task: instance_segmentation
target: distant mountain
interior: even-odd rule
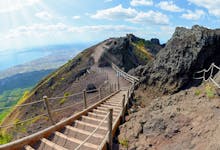
[[[60,52],[56,52],[50,55],[34,60],[30,62],[28,62],[24,64],[15,66],[3,71],[0,71],[0,79],[1,79],[15,75],[19,73],[23,73],[36,71],[45,70],[55,69],[59,67],[65,63],[69,60],[75,55],[76,51],[74,50],[61,50]]]
[[[0,94],[5,91],[14,90],[12,89],[22,88],[20,89],[31,87],[35,85],[37,83],[44,77],[56,69],[48,69],[50,70],[45,70],[37,71],[22,73],[17,74],[3,79],[0,79]]]

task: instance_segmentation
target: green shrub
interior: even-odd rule
[[[197,96],[198,96],[202,93],[201,92],[200,90],[196,90],[194,94]]]
[[[128,139],[124,139],[119,141],[120,145],[122,145],[122,147],[128,148],[129,143]]]
[[[0,145],[5,144],[11,142],[12,138],[12,135],[4,133],[0,133]]]
[[[59,102],[60,105],[63,105],[67,99],[67,98],[70,94],[67,92],[65,93],[64,94],[64,98],[62,98]]]
[[[206,96],[209,98],[214,98],[215,95],[214,88],[208,84],[207,84],[205,88]]]

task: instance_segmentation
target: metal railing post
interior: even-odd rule
[[[55,124],[52,118],[52,115],[50,109],[48,98],[47,96],[43,96],[44,103],[48,114],[48,116],[50,120],[53,125]]]
[[[86,90],[84,90],[83,93],[84,106],[84,110],[85,109],[87,108],[87,103],[86,94]]]
[[[112,128],[113,114],[113,109],[111,108],[112,109],[108,109],[109,114],[108,117],[108,129],[109,133],[107,142],[108,144],[108,149],[111,150],[112,150]]]

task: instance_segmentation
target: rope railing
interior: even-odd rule
[[[193,79],[197,79],[200,80],[202,79],[203,81],[207,81],[209,80],[214,83],[214,85],[218,87],[219,88],[220,88],[220,84],[215,81],[213,77],[214,77],[214,69],[218,70],[217,71],[216,75],[220,70],[220,67],[216,66],[213,62],[208,69],[204,69],[195,73],[194,72]],[[202,74],[202,76],[196,77],[196,74]],[[207,75],[208,72],[208,77],[206,77]]]
[[[109,111],[103,119],[102,119],[98,125],[88,137],[79,145],[74,149],[77,150],[78,150],[90,139],[101,126],[105,121],[110,114],[110,113]]]
[[[132,83],[139,82],[139,79],[138,78],[131,75],[127,73],[122,70],[117,66],[113,63],[112,64],[112,68],[116,71],[118,76],[122,76],[123,77],[127,80]]]
[[[4,125],[0,125],[0,129],[9,127],[13,127],[15,125],[27,122],[33,120],[37,117],[39,117],[43,116],[48,115],[48,116],[51,121],[53,125],[54,123],[53,118],[51,114],[52,113],[68,109],[69,108],[73,107],[73,106],[84,102],[83,106],[84,105],[88,103],[84,101],[90,101],[94,99],[94,98],[98,98],[101,99],[101,98],[106,96],[111,93],[115,91],[114,90],[112,91],[111,92],[111,88],[107,90],[110,90],[109,92],[101,89],[108,85],[109,84],[110,84],[109,82],[105,82],[101,84],[98,89],[90,90],[85,90],[82,92],[75,93],[70,95],[58,97],[53,97],[47,98],[47,96],[43,96],[45,97],[41,100],[36,101],[28,103],[18,105],[7,107],[1,107],[0,110],[2,110],[14,108],[20,107],[29,106],[43,102],[46,107],[47,113],[42,114],[34,117],[32,118],[26,119],[12,124]],[[87,100],[85,96],[83,99],[83,101],[78,102],[71,105],[66,106],[61,108],[53,109],[55,110],[49,110],[51,109],[49,105],[50,105],[49,101],[52,100],[62,99],[64,98],[66,99],[71,97],[78,96],[88,93],[93,93],[95,92],[99,92],[99,94],[90,98]],[[84,109],[88,108],[86,107],[88,106],[84,106]],[[106,92],[108,93],[106,94],[102,94]]]
[[[32,118],[26,119],[22,121],[18,121],[18,122],[11,124],[0,126],[0,128],[4,128],[11,127],[15,125],[21,124],[27,122],[31,121],[39,117],[46,116],[47,116],[47,113],[43,113],[45,114],[41,114],[36,116]]]

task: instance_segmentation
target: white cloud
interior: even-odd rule
[[[41,19],[45,20],[49,20],[53,18],[53,17],[49,12],[43,11],[41,12],[39,12],[35,14],[35,16]]]
[[[215,16],[220,17],[220,6],[219,8],[220,4],[220,0],[188,0],[189,2],[201,7],[203,7],[207,9],[209,13]]]
[[[151,0],[131,0],[130,5],[133,6],[149,6],[153,5],[153,1]]]
[[[134,9],[130,8],[123,8],[121,4],[117,6],[112,8],[102,10],[98,10],[95,15],[92,15],[91,18],[98,19],[106,19],[111,20],[118,19],[122,19],[134,17],[137,13],[138,12]]]
[[[184,10],[175,4],[174,3],[173,1],[162,1],[158,3],[157,6],[162,9],[167,11],[176,12],[181,12]]]
[[[73,16],[72,19],[77,20],[81,18],[80,16]]]
[[[11,1],[9,0],[5,1],[7,0],[3,0],[1,1],[0,2],[0,13],[6,13],[15,11],[23,9],[25,7],[33,5],[38,3],[42,0],[15,0]]]
[[[169,23],[169,19],[168,16],[159,12],[153,11],[151,10],[147,12],[139,12],[135,9],[128,7],[130,8],[123,8],[122,5],[118,5],[118,6],[111,8],[110,8],[103,10],[98,10],[96,14],[95,15],[91,15],[92,18],[98,19],[117,20],[121,19],[134,23],[139,23],[156,24],[167,24]]]
[[[198,20],[205,15],[205,12],[202,10],[195,10],[195,12],[191,11],[192,10],[187,10],[187,13],[182,14],[182,16],[180,17],[190,20]]]
[[[167,15],[166,17],[166,15],[159,12],[156,12],[151,10],[145,13],[146,12],[139,12],[134,18],[130,19],[127,20],[134,23],[143,23],[154,24],[158,24],[162,25],[165,24],[169,24],[169,19]]]
[[[56,24],[35,24],[28,26],[20,26],[14,29],[11,29],[7,35],[6,33],[5,39],[13,39],[21,37],[40,37],[47,36],[53,34],[64,34],[72,32],[76,33],[80,33],[99,32],[111,32],[111,33],[115,31],[126,32],[134,31],[138,29],[137,28],[123,25],[103,25],[85,26],[79,26],[79,27],[67,25],[62,23],[58,23]]]

